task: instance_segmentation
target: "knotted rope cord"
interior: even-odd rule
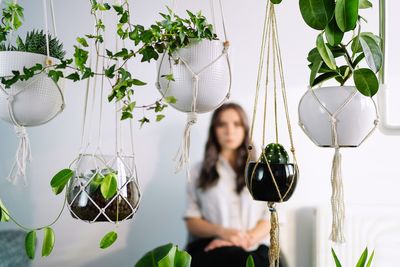
[[[290,121],[285,84],[284,79],[282,58],[280,48],[276,17],[274,5],[267,1],[266,7],[262,41],[256,87],[256,94],[254,102],[253,114],[250,132],[250,143],[253,144],[253,140],[255,124],[260,93],[261,82],[264,69],[264,62],[266,59],[265,86],[265,91],[263,119],[262,148],[262,152],[255,165],[251,175],[253,178],[258,165],[263,157],[266,159],[264,151],[266,137],[267,119],[267,110],[269,79],[270,71],[272,72],[273,78],[273,94],[275,129],[275,140],[278,144],[279,139],[278,124],[278,86],[281,87],[283,102],[285,112],[288,131],[296,174],[297,172],[297,158],[296,160],[292,131]],[[279,239],[279,222],[277,213],[274,202],[268,202],[268,207],[271,214],[271,232],[270,230],[271,246],[269,252],[269,257],[270,267],[278,267],[280,250]],[[269,161],[265,160],[267,167],[272,179],[274,186],[279,197],[279,202],[283,202],[287,195],[292,189],[294,182],[293,178],[287,192],[280,192],[277,181],[272,170]],[[250,161],[250,154],[247,160],[248,165]],[[272,61],[272,70],[270,70],[270,65]],[[250,185],[249,190],[252,190],[252,185]],[[278,77],[281,82],[278,84]],[[253,149],[252,144],[249,149]],[[250,179],[251,183],[254,181]]]
[[[178,172],[186,166],[186,177],[190,180],[190,135],[192,126],[197,123],[197,101],[199,86],[199,75],[210,67],[223,57],[226,57],[229,73],[229,88],[227,94],[218,106],[222,105],[230,96],[232,79],[231,76],[231,68],[228,53],[229,46],[229,42],[227,38],[227,33],[224,19],[223,8],[221,0],[219,0],[219,4],[223,29],[225,40],[223,43],[224,47],[222,53],[215,59],[200,70],[196,72],[191,68],[187,61],[176,52],[177,58],[174,58],[174,61],[178,62],[182,62],[187,69],[191,73],[193,81],[192,89],[193,91],[192,98],[191,111],[187,115],[187,120],[183,135],[182,141],[180,146],[174,158],[177,163],[175,172]],[[160,91],[161,85],[159,81],[161,72],[161,64],[159,64],[158,71],[156,86]],[[213,3],[212,5],[212,0],[210,0],[210,7],[212,11],[214,17],[215,17]],[[173,0],[173,6],[172,13],[175,14],[176,1]],[[165,53],[162,58],[162,62],[165,56]],[[162,95],[166,95],[166,92]],[[171,66],[170,69],[172,71]]]

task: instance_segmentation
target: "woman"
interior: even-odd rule
[[[244,267],[248,256],[252,255],[256,266],[268,266],[268,254],[267,239],[270,228],[266,203],[254,201],[246,187],[244,175],[246,162],[248,156],[249,136],[249,128],[247,116],[240,105],[232,103],[223,105],[214,112],[209,130],[209,135],[202,164],[192,170],[192,180],[187,183],[187,208],[185,214],[186,225],[190,235],[187,251],[192,257],[192,267],[211,267],[215,266]]]

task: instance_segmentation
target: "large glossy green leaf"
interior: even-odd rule
[[[170,243],[156,248],[146,253],[135,265],[135,267],[158,267],[158,262],[169,254],[170,251],[174,248],[173,244]]]
[[[175,253],[174,264],[175,267],[190,267],[191,261],[191,256],[185,251],[177,249]]]
[[[64,188],[69,181],[72,177],[74,173],[71,169],[64,169],[60,171],[52,178],[50,184],[54,193],[57,195],[62,192]]]
[[[100,187],[102,195],[107,200],[111,198],[116,194],[117,190],[117,183],[116,176],[114,173],[110,173],[106,175],[103,180]]]
[[[353,77],[357,90],[364,95],[370,97],[374,96],[377,92],[379,88],[379,83],[377,78],[374,72],[369,69],[365,68],[354,70]]]
[[[344,34],[338,26],[335,19],[332,19],[327,26],[325,30],[326,39],[331,46],[335,46],[341,43],[341,42],[343,38]]]
[[[333,248],[331,248],[332,255],[334,259],[336,267],[342,267],[342,266]]]
[[[377,40],[368,35],[363,35],[363,34],[359,36],[359,41],[361,45],[363,51],[368,65],[371,69],[373,72],[377,73],[380,69],[382,65],[383,59],[383,57],[381,49],[379,45],[376,41]]]
[[[35,255],[36,243],[36,232],[34,229],[26,234],[25,241],[25,247],[26,255],[27,255],[29,259],[34,259]]]
[[[320,55],[325,63],[329,68],[333,70],[336,69],[336,63],[333,54],[326,44],[323,37],[322,33],[318,35],[316,43],[317,48]]]
[[[346,32],[352,30],[356,27],[358,16],[358,12],[359,0],[337,0],[336,3],[335,12],[335,16],[337,23],[338,27],[344,32]]]
[[[312,65],[311,70],[309,83],[311,87],[312,85],[313,87],[314,81],[323,63],[322,60],[321,60],[314,62]]]
[[[253,259],[252,255],[249,255],[246,261],[246,267],[255,267],[254,259]]]
[[[370,8],[374,5],[368,0],[359,0],[359,9],[365,9]]]
[[[363,252],[356,265],[356,267],[364,267],[367,260],[368,254],[368,249],[366,248]]]
[[[173,246],[171,250],[169,251],[167,255],[158,261],[157,266],[160,267],[174,267],[174,260],[177,248],[176,246]]]
[[[309,26],[317,30],[321,30],[325,29],[328,24],[331,20],[334,14],[335,8],[335,0],[300,0],[299,3],[301,13],[304,20]]]
[[[274,4],[279,4],[283,1],[281,0],[272,0],[270,1]]]
[[[111,231],[104,236],[100,242],[100,248],[105,249],[109,247],[113,244],[114,244],[118,237],[118,235],[115,231]]]
[[[10,220],[9,213],[9,212],[1,200],[0,198],[0,222],[8,222]]]
[[[322,74],[315,78],[315,79],[312,85],[310,86],[315,86],[327,80],[332,79],[338,76],[339,74],[337,72],[333,71],[329,72],[327,72]]]
[[[43,229],[44,233],[44,235],[42,247],[42,256],[45,257],[50,255],[53,249],[55,241],[55,235],[53,229],[49,227],[47,227]]]
[[[366,267],[370,267],[372,263],[372,261],[374,257],[374,252],[373,250],[372,254],[371,254],[366,266]]]

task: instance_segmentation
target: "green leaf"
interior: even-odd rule
[[[105,249],[109,247],[114,244],[118,237],[118,234],[114,231],[112,231],[108,233],[101,239],[100,243],[100,247],[101,249]]]
[[[25,241],[25,251],[28,258],[33,260],[35,256],[36,244],[36,232],[34,229],[26,234]]]
[[[42,249],[42,257],[45,257],[50,255],[53,249],[55,241],[55,237],[53,229],[49,227],[43,228],[44,234]]]
[[[64,188],[71,178],[73,177],[74,173],[71,169],[64,169],[60,171],[52,178],[50,184],[54,193],[57,195],[62,192]]]
[[[279,4],[283,1],[281,0],[271,0],[271,3],[275,4]]]
[[[249,255],[246,261],[246,267],[255,267],[254,259],[253,259],[252,255]]]
[[[368,254],[368,250],[366,247],[365,250],[363,252],[356,265],[356,267],[364,267],[367,260]]]
[[[169,81],[175,81],[173,74],[171,73],[172,74],[162,75],[160,76],[163,78],[164,78]]]
[[[174,265],[172,266],[181,267],[190,267],[191,261],[191,257],[187,252],[182,250],[176,249],[174,260]]]
[[[159,267],[158,262],[162,260],[164,258],[169,254],[171,250],[174,250],[174,245],[170,243],[156,248],[146,253],[135,265],[135,267]]]
[[[312,85],[311,85],[312,87],[317,85],[327,80],[337,77],[339,74],[337,72],[333,71],[329,72],[327,72],[320,75],[321,76],[316,77]]]
[[[325,29],[328,24],[331,20],[334,14],[335,8],[335,0],[300,0],[299,3],[302,16],[306,23],[311,27],[317,30],[321,30]]]
[[[336,2],[335,13],[336,21],[339,28],[344,32],[346,32],[352,30],[356,27],[358,16],[358,10],[359,0],[337,0]]]
[[[359,9],[365,9],[370,8],[374,5],[368,0],[359,0]]]
[[[107,78],[111,78],[111,79],[115,77],[115,73],[114,75],[116,64],[115,64],[105,70],[105,73],[104,73]]]
[[[65,77],[67,79],[71,80],[75,82],[80,80],[79,74],[76,72],[73,73]]]
[[[357,89],[360,93],[366,96],[372,97],[376,94],[379,88],[379,83],[377,78],[375,74],[372,70],[366,68],[362,68],[354,71],[353,76],[354,81]]]
[[[89,45],[86,40],[86,39],[81,37],[77,37],[77,39],[76,39],[78,43],[82,45],[84,47],[89,47]]]
[[[331,248],[332,255],[334,259],[336,267],[342,267],[342,266],[333,248]]]
[[[9,213],[8,209],[5,206],[1,200],[0,198],[0,222],[8,222],[10,220]]]
[[[322,33],[318,35],[316,43],[317,48],[320,55],[325,63],[330,69],[335,70],[336,68],[336,63],[333,55],[331,51],[325,43],[323,38],[323,34]]]
[[[371,37],[368,35],[360,35],[359,40],[364,53],[368,65],[371,69],[373,72],[377,73],[380,69],[382,65],[383,59],[383,57],[381,49],[379,45],[376,41],[376,40]]]
[[[133,119],[133,114],[131,112],[127,111],[123,111],[121,116],[121,120],[132,119]]]
[[[168,96],[164,98],[164,100],[166,103],[173,104],[177,102],[177,99],[175,97],[171,96]]]
[[[100,173],[96,173],[92,180],[90,182],[90,190],[91,192],[95,192],[101,185],[104,179],[104,175],[103,177]]]
[[[132,82],[133,85],[139,86],[143,86],[147,84],[147,83],[144,82],[137,79],[133,79]]]
[[[370,267],[373,259],[374,257],[374,252],[373,250],[372,254],[371,254],[366,266],[366,267]]]
[[[158,122],[162,120],[165,116],[166,115],[158,114],[156,117],[156,122]]]
[[[327,26],[325,30],[326,39],[331,46],[335,46],[341,43],[341,42],[343,38],[344,34],[340,29],[337,24],[335,19],[332,19],[330,23]]]
[[[322,65],[323,64],[322,59],[317,61],[312,64],[310,78],[309,83],[311,87],[314,83],[314,81]]]
[[[114,173],[110,173],[106,175],[105,176],[102,183],[101,184],[101,192],[103,197],[107,200],[113,197],[117,192],[117,183],[116,174]]]

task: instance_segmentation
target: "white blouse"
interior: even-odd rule
[[[191,176],[191,180],[187,184],[187,200],[186,205],[185,218],[201,218],[211,223],[220,225],[226,228],[231,228],[243,231],[247,231],[255,227],[260,220],[268,220],[269,218],[267,203],[253,200],[253,199],[246,186],[238,195],[236,191],[236,174],[227,160],[220,156],[216,166],[219,178],[216,184],[204,191],[197,187],[201,169],[201,164],[199,164],[192,169]],[[268,244],[268,239],[266,238],[249,250],[255,249],[261,244]]]

